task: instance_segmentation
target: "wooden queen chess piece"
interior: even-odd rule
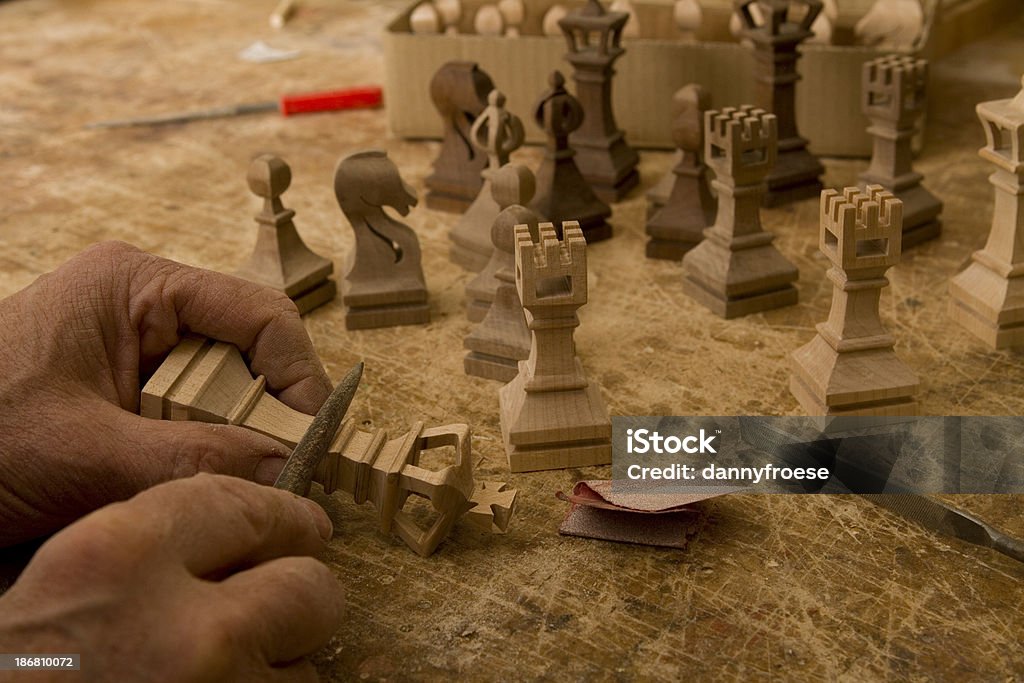
[[[579,323],[577,310],[586,303],[588,297],[586,243],[578,224],[563,223],[563,239],[559,240],[553,224],[543,222],[539,227],[539,241],[534,241],[529,226],[521,225],[515,227],[516,285],[533,336],[528,359],[520,362],[518,376],[499,391],[502,432],[511,472],[517,472],[607,464],[611,462],[611,423],[599,387],[587,379],[574,345],[573,334]]]
[[[445,64],[437,71],[430,83],[431,100],[443,120],[444,130],[440,151],[433,165],[433,172],[425,180],[427,191],[425,201],[430,209],[462,213],[467,209],[479,193],[483,182],[481,174],[488,162],[487,156],[476,149],[470,140],[471,126],[487,106],[487,96],[494,88],[491,78],[474,62],[453,61]]]
[[[762,229],[760,218],[761,203],[765,188],[765,179],[775,161],[777,140],[776,116],[744,104],[744,107],[705,112],[705,159],[716,175],[713,185],[718,194],[718,210],[714,225],[704,231],[705,239],[683,257],[684,291],[720,317],[731,318],[797,303],[798,293],[793,284],[798,279],[798,270],[772,244],[774,236]]]
[[[891,55],[866,62],[863,67],[862,90],[862,105],[864,113],[872,121],[868,131],[873,137],[873,153],[870,166],[859,178],[860,186],[880,185],[894,194],[903,204],[903,249],[939,236],[941,229],[939,218],[943,204],[921,184],[923,176],[913,170],[913,139],[917,131],[916,124],[926,108],[926,91],[928,76],[928,64],[926,60],[900,55]]]
[[[823,7],[821,0],[735,0],[743,25],[742,35],[753,42],[756,62],[754,67],[758,106],[776,116],[778,120],[778,159],[767,179],[767,190],[763,200],[765,206],[777,206],[795,200],[818,196],[823,187],[819,177],[825,172],[821,162],[807,150],[807,140],[799,136],[796,119],[796,85],[800,78],[797,68],[800,44],[812,36],[811,27]],[[790,19],[794,4],[806,9],[799,23]],[[759,24],[753,11],[755,4],[766,20]]]
[[[558,23],[568,43],[567,60],[573,65],[578,97],[584,112],[583,124],[569,137],[576,154],[576,162],[583,176],[600,199],[608,203],[619,201],[639,183],[639,175],[636,169],[640,157],[626,142],[624,134],[615,122],[612,104],[612,80],[615,73],[613,65],[625,52],[620,43],[629,14],[620,12],[607,12],[598,0],[587,0],[584,7],[565,16]]]
[[[879,312],[880,291],[889,283],[884,273],[900,261],[902,232],[902,204],[880,186],[871,186],[865,191],[847,187],[842,195],[832,189],[822,193],[820,220],[820,249],[832,263],[827,275],[834,285],[829,321],[818,325],[816,338],[792,354],[791,391],[810,416],[848,415],[905,416],[916,414],[917,405],[913,397],[919,384],[916,375],[898,358],[893,349],[895,341],[882,324]]]
[[[675,181],[666,202],[651,217],[645,226],[649,239],[646,246],[646,257],[651,258],[679,260],[702,240],[704,229],[715,222],[716,202],[711,192],[708,169],[703,160],[704,128],[704,114],[709,108],[709,94],[700,85],[690,84],[677,91],[673,101],[673,138],[680,150],[678,162],[672,171]]]
[[[427,323],[430,318],[426,286],[421,264],[421,252],[418,238],[412,229],[389,216],[383,209],[389,205],[404,217],[417,202],[415,193],[402,179],[397,168],[382,150],[372,150],[353,154],[341,160],[335,170],[334,189],[339,206],[349,221],[355,234],[355,247],[348,255],[342,299],[346,308],[346,329],[361,329]]]
[[[995,203],[990,232],[984,248],[974,253],[967,268],[953,278],[950,284],[951,303],[950,312],[954,319],[995,350],[1024,345],[1024,194],[1024,87],[1015,98],[977,104],[977,112],[985,131],[987,143],[979,152],[981,157],[997,167],[989,179],[995,190]]]
[[[292,299],[301,314],[305,314],[319,306],[332,300],[336,294],[336,283],[328,277],[333,271],[333,263],[310,250],[298,234],[293,221],[296,212],[285,208],[280,198],[291,184],[291,170],[284,161],[274,155],[261,155],[251,162],[247,179],[250,190],[264,200],[263,208],[255,217],[258,227],[257,242],[249,261],[236,272],[238,276],[283,292]]]
[[[480,192],[450,234],[452,243],[450,257],[452,261],[471,271],[478,272],[484,268],[489,261],[493,246],[490,240],[489,229],[501,209],[492,196],[489,176],[508,163],[510,154],[524,144],[525,132],[520,119],[505,109],[506,98],[499,90],[492,90],[488,96],[488,105],[471,127],[470,140],[479,150],[487,155],[488,163],[482,174],[483,181]]]
[[[535,107],[535,122],[548,134],[544,158],[536,174],[537,193],[529,207],[558,227],[565,221],[574,220],[579,224],[589,244],[611,237],[613,228],[606,221],[612,214],[611,208],[597,197],[578,169],[574,159],[576,153],[570,145],[570,135],[582,125],[584,117],[583,109],[578,100],[564,89],[564,76],[556,69],[549,79],[550,89],[543,94]]]

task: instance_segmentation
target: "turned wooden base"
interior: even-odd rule
[[[409,303],[390,305],[355,307],[347,307],[345,318],[346,329],[352,330],[377,328],[408,325],[425,324],[430,323],[430,312],[429,305],[425,303]]]
[[[503,358],[472,351],[464,357],[464,370],[466,374],[490,380],[500,381],[506,383],[512,381],[518,375],[518,360]]]
[[[999,349],[1024,346],[1024,277],[1005,278],[977,262],[972,262],[964,271],[953,278],[950,284],[950,315],[954,320],[987,344],[990,348]]]
[[[651,239],[646,243],[645,254],[647,258],[666,260],[681,261],[685,255],[687,253],[699,244],[699,242],[684,242],[673,240],[667,240]]]
[[[902,249],[905,250],[909,248],[939,237],[942,231],[942,221],[935,220],[910,228],[904,227],[902,242]]]
[[[591,189],[598,198],[609,204],[619,202],[631,192],[634,188],[638,186],[640,180],[639,173],[634,169],[619,181],[613,184],[606,184],[599,181],[587,179],[591,185]]]
[[[434,191],[428,191],[425,197],[425,203],[427,207],[433,210],[460,214],[465,213],[471,205],[475,197],[466,197]]]
[[[823,185],[820,179],[825,170],[820,161],[803,146],[799,146],[786,150],[786,141],[780,141],[776,165],[769,174],[767,180],[768,189],[763,198],[762,205],[766,207],[775,207],[805,199],[820,197]]]
[[[732,251],[709,237],[687,254],[684,260],[684,292],[718,315],[728,319],[795,304],[798,300],[798,293],[793,284],[798,278],[798,270],[770,244],[771,235],[762,234],[755,236],[763,242],[760,246]]]
[[[329,302],[335,298],[337,291],[336,281],[328,279],[309,290],[291,298],[295,304],[299,311],[300,315],[304,315],[318,307]]]

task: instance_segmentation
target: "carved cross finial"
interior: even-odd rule
[[[505,109],[506,96],[496,89],[491,91],[488,97],[488,105],[476,120],[471,130],[472,140],[477,147],[488,154],[490,171],[496,170],[508,163],[509,155],[523,144],[525,137],[525,131],[519,118]]]

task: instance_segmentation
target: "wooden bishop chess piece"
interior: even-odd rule
[[[518,164],[508,163],[492,175],[491,191],[493,198],[502,210],[492,226],[491,233],[492,244],[495,248],[486,267],[466,284],[467,306],[467,318],[472,322],[480,322],[484,319],[494,300],[498,289],[502,281],[498,276],[499,272],[510,267],[514,267],[514,257],[511,242],[505,250],[498,250],[495,238],[496,227],[508,208],[515,206],[520,208],[528,205],[535,192],[535,182],[533,174],[525,167]],[[541,220],[539,216],[531,210],[522,210],[518,208],[509,215],[518,216],[517,220],[511,224],[526,223],[536,226]]]
[[[913,398],[918,386],[918,378],[897,356],[893,350],[895,339],[883,326],[879,312],[880,292],[888,283],[885,272],[900,261],[902,230],[901,223],[902,203],[880,186],[871,186],[865,191],[847,187],[842,194],[828,189],[821,196],[820,248],[832,264],[827,276],[834,284],[832,305],[828,321],[818,325],[815,338],[792,355],[791,391],[810,416],[843,415],[904,416],[916,414],[917,404]]]
[[[584,114],[579,101],[564,89],[565,80],[561,72],[555,70],[549,79],[550,87],[540,98],[534,109],[535,122],[547,133],[546,152],[536,175],[537,192],[530,207],[540,215],[557,226],[566,221],[575,221],[580,225],[588,244],[612,237],[612,228],[606,221],[612,214],[611,208],[596,196],[576,165],[575,159],[576,153],[570,143],[570,135],[583,124]]]
[[[506,206],[495,221],[491,233],[494,249],[491,261],[484,273],[491,271],[496,286],[482,320],[464,340],[464,345],[469,351],[463,360],[466,374],[507,382],[516,378],[519,362],[528,359],[531,343],[531,335],[515,283],[515,229],[517,225],[526,225],[533,236],[539,235],[539,220],[537,214],[524,206],[532,189],[532,175],[529,170],[516,164],[508,164],[493,176],[495,199]],[[518,199],[515,203],[509,203],[513,198]]]
[[[418,238],[412,229],[389,216],[383,208],[390,205],[404,217],[417,202],[414,190],[404,183],[397,168],[384,151],[372,150],[353,154],[341,160],[336,168],[334,180],[335,195],[355,234],[355,247],[348,255],[343,292],[347,329],[362,329],[428,323],[430,318],[426,286],[421,264],[421,252]]]
[[[939,236],[941,231],[940,215],[944,204],[921,184],[922,175],[914,171],[912,142],[917,130],[917,122],[926,109],[926,91],[928,76],[928,61],[907,56],[891,55],[866,62],[863,67],[862,92],[862,109],[871,122],[867,132],[873,136],[873,154],[869,168],[858,177],[860,186],[881,185],[903,203],[903,249]]]
[[[499,483],[474,484],[470,429],[466,424],[456,424],[429,428],[416,421],[407,432],[393,439],[382,429],[367,431],[357,428],[355,420],[348,418],[341,425],[326,455],[317,468],[313,480],[321,484],[327,495],[339,489],[350,494],[358,505],[369,501],[377,510],[380,533],[394,533],[421,556],[430,556],[461,517],[483,530],[504,532],[514,509],[516,492]],[[190,336],[176,346],[141,391],[140,414],[150,419],[189,420],[232,425],[258,432],[294,449],[315,419],[287,406],[268,393],[264,376],[254,378],[237,346]],[[405,507],[410,496],[426,499],[438,516],[432,524],[421,526],[416,516]],[[454,450],[453,463],[435,470],[421,463],[422,454],[444,447]]]
[[[760,219],[760,207],[765,188],[765,179],[776,159],[777,140],[776,117],[748,104],[741,107],[705,112],[705,161],[717,175],[713,183],[718,195],[718,209],[715,224],[704,232],[705,239],[683,257],[684,291],[720,317],[731,318],[797,303],[798,294],[793,284],[798,279],[798,270],[772,244],[774,236],[763,230]]]
[[[578,97],[585,113],[582,125],[569,137],[576,154],[577,166],[597,196],[604,202],[617,202],[639,183],[639,175],[636,168],[639,162],[638,154],[626,143],[624,134],[615,123],[612,101],[613,64],[626,52],[621,46],[622,34],[630,15],[622,12],[607,12],[598,0],[588,0],[582,8],[568,14],[558,22],[568,44],[567,60],[573,65]]]
[[[821,0],[737,0],[736,4],[743,24],[742,35],[753,43],[755,52],[754,78],[757,84],[757,106],[777,116],[778,138],[778,159],[767,179],[767,190],[763,200],[765,206],[776,206],[796,200],[818,196],[823,188],[820,177],[825,172],[821,162],[807,150],[807,140],[800,136],[797,127],[795,102],[796,84],[801,79],[797,68],[800,44],[813,36],[811,27],[823,7]],[[794,5],[804,10],[799,22],[791,19]],[[765,20],[759,24],[753,12],[753,6],[760,8]]]
[[[674,98],[673,138],[680,151],[679,161],[672,172],[675,181],[667,201],[647,222],[646,231],[649,237],[646,247],[646,257],[651,258],[679,260],[703,239],[703,230],[715,222],[716,202],[711,192],[708,169],[703,160],[704,112],[709,109],[710,96],[702,86],[691,84],[679,89]]]
[[[487,106],[487,96],[495,88],[489,75],[472,62],[453,61],[445,64],[436,72],[430,83],[430,97],[444,124],[444,133],[439,154],[433,164],[433,173],[426,178],[426,205],[432,209],[459,213],[464,212],[478,195],[483,183],[482,172],[486,167],[489,157],[477,150],[470,140],[471,126]]]
[[[257,240],[254,250],[247,263],[236,272],[238,276],[283,292],[295,303],[300,313],[304,314],[333,299],[336,294],[336,283],[328,277],[333,271],[333,263],[310,250],[299,236],[293,221],[295,211],[285,208],[280,198],[291,184],[291,170],[284,161],[274,155],[262,155],[253,160],[249,168],[247,180],[250,190],[264,200],[262,209],[255,217],[258,227]]]
[[[1024,346],[1024,201],[1024,87],[1015,98],[982,103],[977,106],[977,112],[985,131],[987,143],[978,154],[997,168],[989,179],[995,190],[995,202],[990,232],[984,248],[974,253],[967,268],[953,278],[950,284],[951,303],[950,312],[954,319],[994,349]]]
[[[499,90],[492,90],[488,96],[488,105],[472,125],[470,139],[477,149],[487,155],[488,163],[482,174],[483,181],[480,192],[450,234],[451,241],[450,260],[471,271],[478,272],[488,263],[493,248],[488,230],[501,209],[492,197],[489,175],[508,163],[510,154],[521,146],[525,138],[525,132],[519,118],[505,109],[506,98]]]
[[[539,227],[539,240],[535,242],[527,225],[515,227],[516,284],[532,335],[529,359],[520,362],[518,376],[499,391],[502,433],[511,472],[517,472],[607,464],[611,462],[611,423],[599,387],[588,380],[576,352],[573,335],[579,323],[577,310],[588,301],[586,242],[579,227],[572,223],[563,223],[563,239],[559,240],[554,225],[543,222]]]

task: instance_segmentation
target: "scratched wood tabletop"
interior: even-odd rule
[[[609,477],[608,468],[510,476],[501,450],[496,384],[463,375],[462,339],[471,328],[464,315],[466,273],[447,262],[447,233],[457,217],[421,207],[408,218],[422,244],[433,320],[428,326],[346,333],[338,301],[307,316],[307,328],[334,380],[358,358],[367,360],[367,375],[352,411],[359,420],[399,433],[414,421],[472,424],[479,479],[508,481],[522,492],[517,514],[505,537],[459,526],[433,557],[421,560],[396,539],[376,533],[372,514],[338,495],[325,502],[337,526],[326,560],[348,587],[347,623],[314,661],[326,680],[521,679],[677,680],[684,677],[744,680],[1020,680],[1024,675],[1023,565],[999,555],[937,537],[852,497],[727,497],[709,505],[707,522],[685,552],[559,537],[556,530],[566,508],[553,494],[580,479]],[[182,0],[178,2],[17,0],[0,3],[0,295],[9,295],[95,241],[117,239],[183,262],[230,272],[253,245],[257,202],[244,182],[249,159],[261,152],[277,153],[291,163],[294,180],[284,199],[309,246],[339,263],[354,241],[331,191],[332,168],[341,156],[366,147],[385,148],[420,195],[437,144],[389,139],[382,111],[343,112],[287,119],[271,114],[158,128],[85,130],[92,121],[275,98],[279,94],[381,82],[384,71],[379,32],[405,1],[308,1],[282,33],[266,25],[273,2]],[[815,324],[826,319],[832,291],[818,247],[816,201],[764,212],[765,225],[800,269],[800,305],[726,323],[682,295],[680,265],[643,259],[643,191],[614,207],[615,238],[590,249],[591,291],[576,340],[589,376],[601,385],[612,414],[800,414],[788,390],[787,355],[812,337]],[[976,156],[983,134],[972,109],[978,101],[1014,96],[1024,64],[1024,24],[1016,23],[934,65],[928,143],[917,164],[930,188],[945,201],[943,238],[907,253],[882,298],[882,315],[898,339],[897,352],[922,376],[921,407],[923,414],[1024,415],[1024,355],[986,350],[946,316],[946,282],[985,241],[992,207],[991,167]],[[1024,535],[1022,497],[961,497],[960,503],[1016,535]],[[302,54],[292,61],[258,65],[239,60],[237,52],[260,39]],[[829,186],[851,185],[866,162],[826,160]],[[648,152],[640,165],[646,189],[670,167],[671,154]],[[527,148],[512,158],[534,166],[540,152]]]

